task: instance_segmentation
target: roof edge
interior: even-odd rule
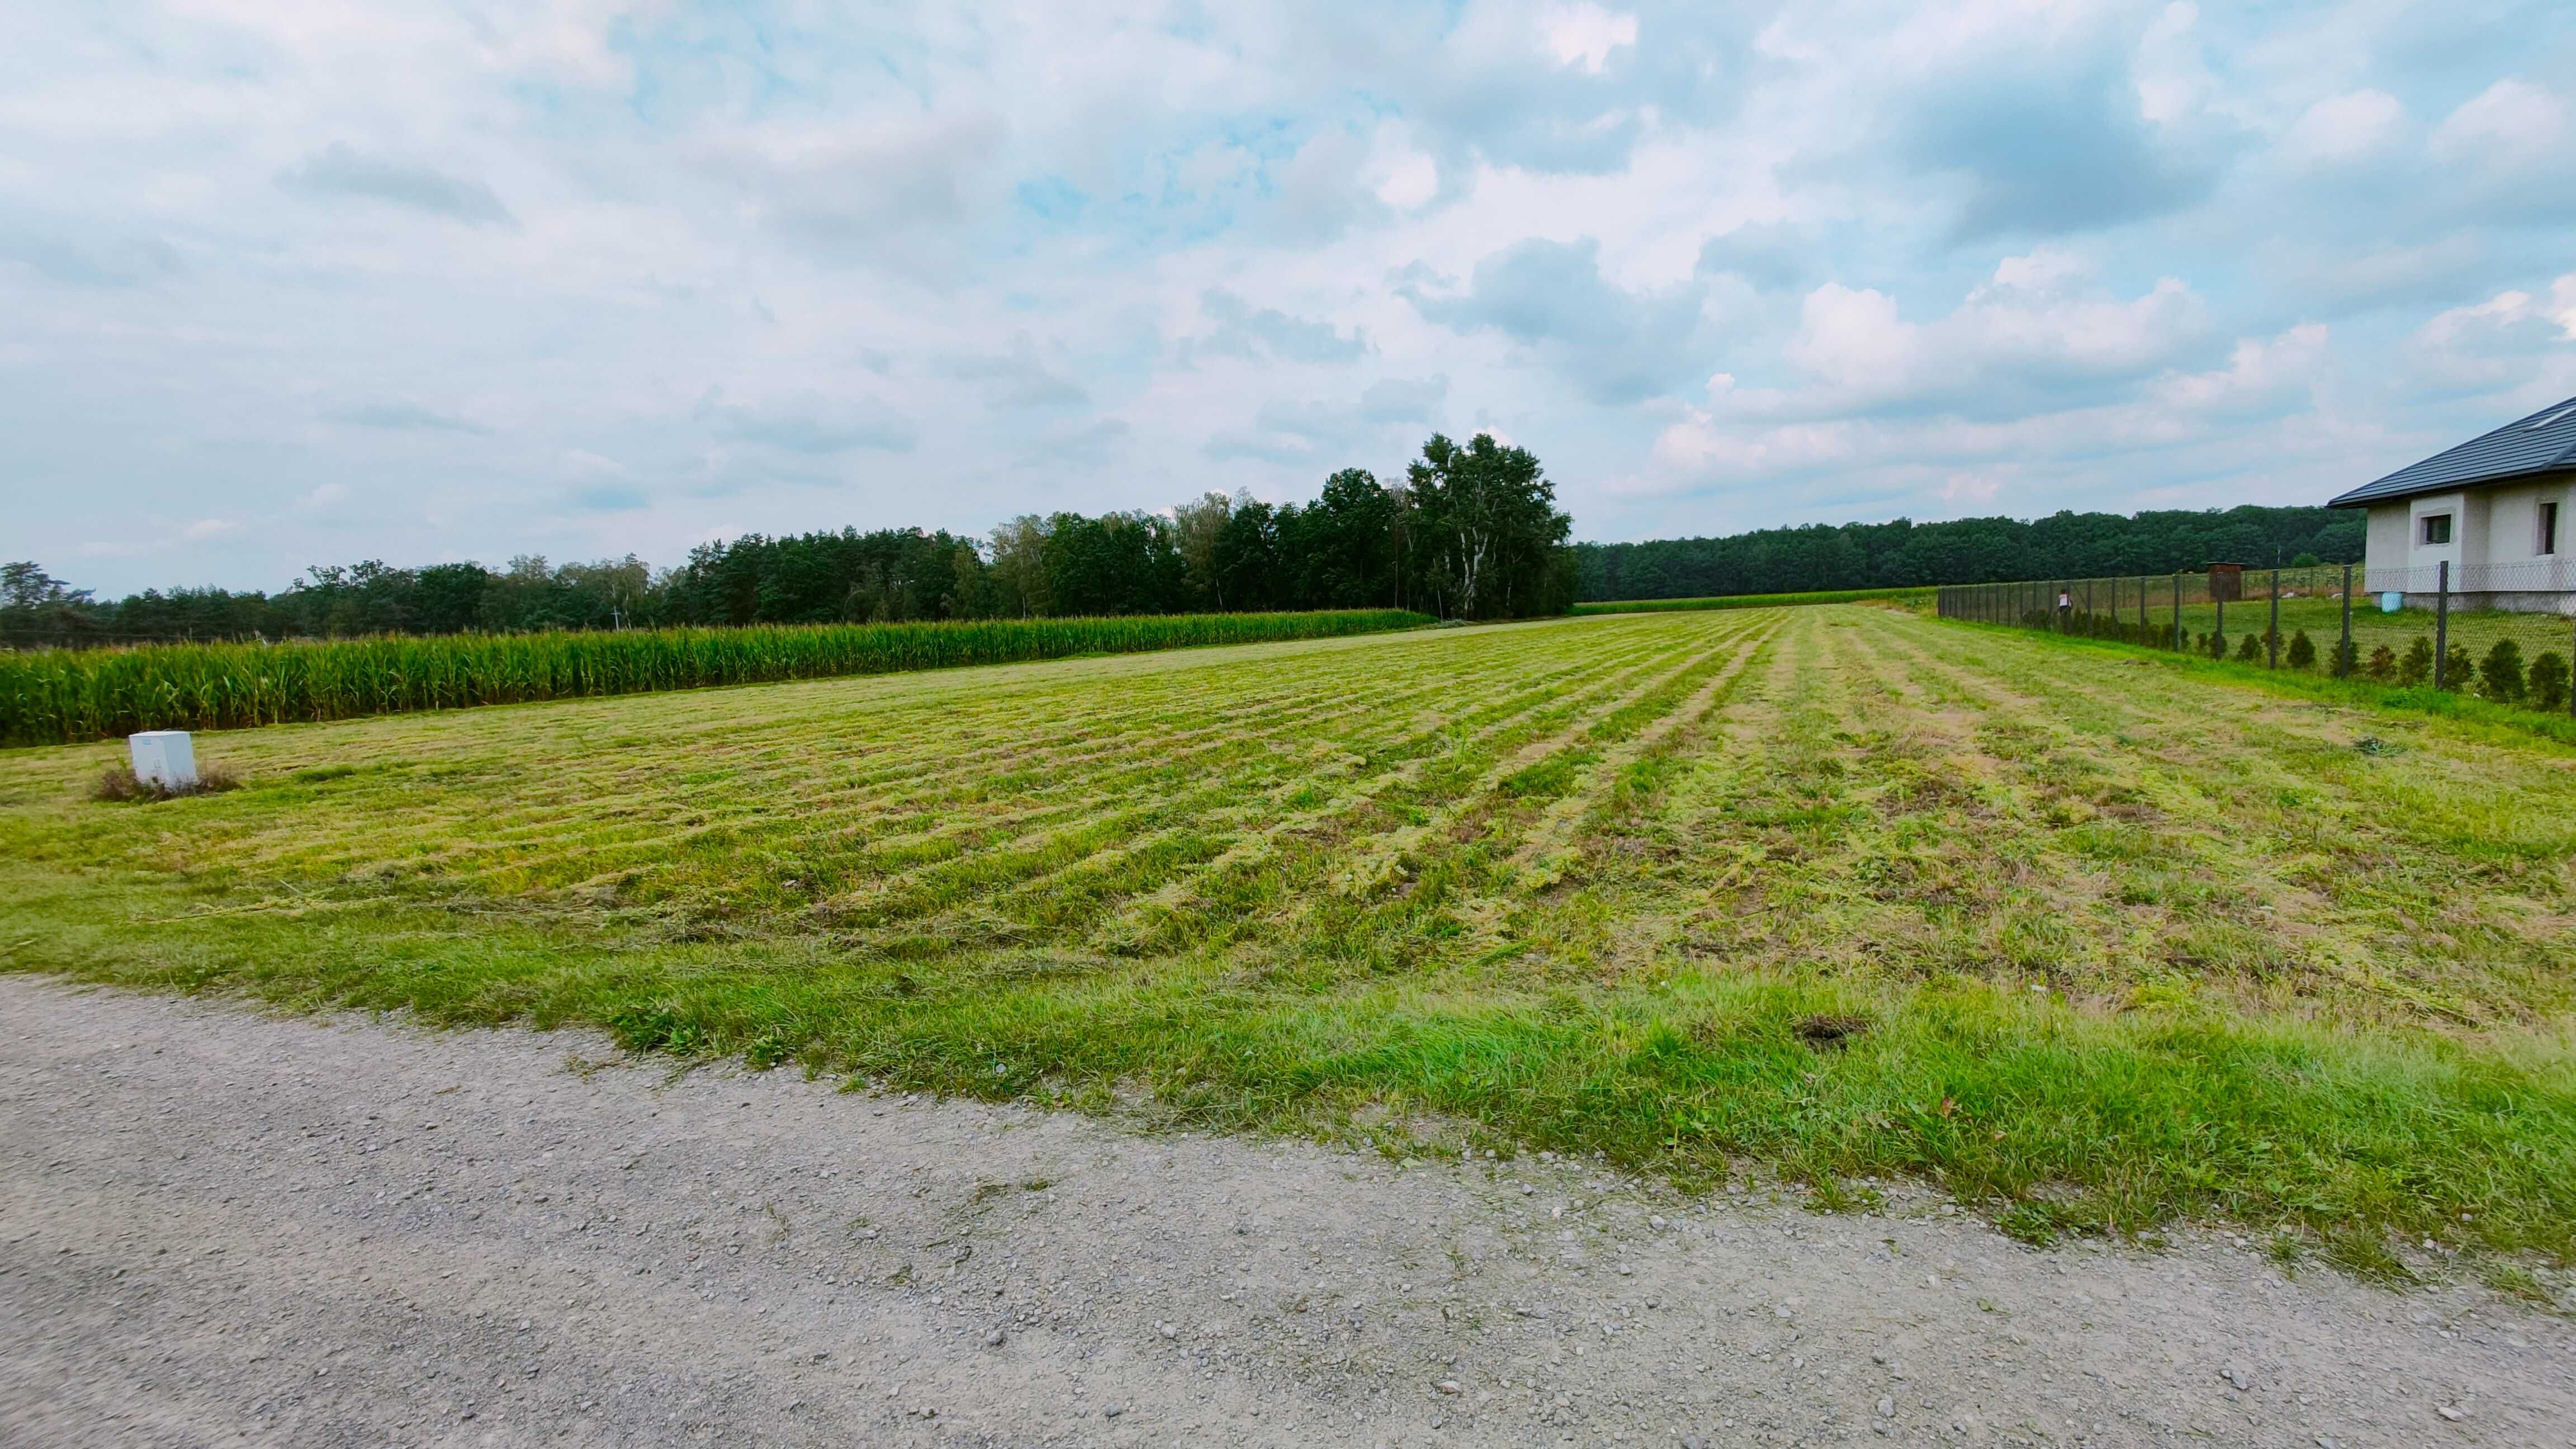
[[[2461,492],[2563,472],[2576,472],[2576,462],[2563,457],[2533,467],[2482,476],[2473,479],[2436,482],[2380,493],[2369,492],[2385,479],[2366,484],[2327,501],[2327,508],[2361,507],[2433,494]]]

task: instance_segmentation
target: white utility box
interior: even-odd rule
[[[138,733],[128,736],[132,770],[139,781],[173,791],[193,788],[200,782],[190,732],[161,730]]]

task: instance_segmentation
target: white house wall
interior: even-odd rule
[[[2469,496],[2463,492],[2424,496],[2407,500],[2406,548],[2403,559],[2413,578],[2428,581],[2434,578],[2439,564],[2448,562],[2456,576],[2464,565],[2478,560],[2463,556],[2469,539],[2476,536],[2468,526]],[[2424,544],[2424,518],[2447,513],[2453,518],[2450,541],[2445,544]],[[2478,523],[2483,526],[2485,510],[2480,509]]]
[[[2365,562],[2371,591],[2405,591],[2409,606],[2429,607],[2439,564],[2451,563],[2456,607],[2576,612],[2576,474],[2563,473],[2539,479],[2424,496],[2373,505],[2367,510]],[[2560,505],[2556,555],[2540,554],[2540,506],[2548,501]],[[2446,512],[2454,520],[2449,544],[2423,544],[2423,519]]]
[[[2485,491],[2488,501],[2484,549],[2484,561],[2495,564],[2520,563],[2540,558],[2539,506],[2546,501],[2560,504],[2559,535],[2559,558],[2567,556],[2571,488],[2564,477],[2528,483],[2499,486]]]
[[[2407,501],[2400,500],[2372,505],[2367,512],[2365,571],[2399,569],[2407,566],[2411,514]]]

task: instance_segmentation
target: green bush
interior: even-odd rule
[[[2552,711],[2564,710],[2569,705],[2570,673],[2568,661],[2555,651],[2544,651],[2531,660],[2528,671],[2528,702],[2536,708]]]
[[[2304,630],[2294,631],[2286,653],[2286,662],[2291,668],[2303,670],[2313,669],[2316,663],[2317,652],[2314,644]]]
[[[2366,673],[2372,679],[2386,681],[2396,679],[2398,672],[2398,658],[2394,650],[2385,643],[2374,647],[2366,667]]]
[[[2422,685],[2431,679],[2433,664],[2433,652],[2431,642],[2427,637],[2419,635],[2414,639],[2399,665],[2397,676],[2400,683],[2409,686]]]
[[[2509,638],[2495,642],[2478,668],[2478,692],[2487,699],[2502,702],[2518,702],[2526,698],[2527,688],[2522,656],[2518,644]]]
[[[2249,633],[2244,635],[2234,657],[2240,662],[2258,663],[2264,661],[2264,635]]]
[[[2451,643],[2446,654],[2443,675],[2443,686],[2447,691],[2468,692],[2475,676],[2475,665],[2465,645],[2458,643]]]
[[[2339,641],[2335,648],[2333,671],[2337,677],[2346,678],[2352,677],[2358,670],[2358,645],[2347,639]]]

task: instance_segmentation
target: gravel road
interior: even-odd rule
[[[445,1033],[346,1017],[277,1019],[234,1005],[87,992],[17,975],[0,985],[0,1441],[12,1445],[695,1443],[821,1445],[2203,1443],[2300,1446],[2576,1444],[2576,1331],[2470,1285],[2390,1294],[2318,1269],[2284,1280],[2260,1255],[2208,1234],[2152,1254],[2095,1247],[2032,1251],[1916,1192],[1875,1216],[1823,1216],[1762,1200],[1687,1202],[1580,1162],[1394,1164],[1302,1143],[1147,1134],[1067,1114],[840,1092],[796,1075],[629,1064],[587,1033]]]

